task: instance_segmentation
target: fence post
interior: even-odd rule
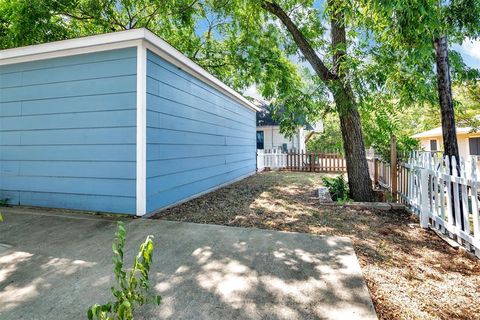
[[[374,155],[373,161],[374,169],[374,185],[376,188],[379,184],[379,163],[378,158]]]
[[[263,171],[265,166],[265,155],[263,150],[257,150],[257,171]]]
[[[473,183],[472,182],[471,194],[472,194],[471,198],[473,218],[473,227],[474,231],[473,233],[476,244],[475,247],[475,253],[478,258],[480,258],[480,217],[478,214],[478,197],[476,197],[478,188],[477,187],[478,183],[477,172],[477,161],[475,157],[471,157],[471,176]]]
[[[314,159],[313,153],[310,152],[308,155],[309,159],[308,160],[310,163],[310,172],[313,172],[313,162],[315,158]]]
[[[420,186],[420,226],[423,228],[428,228],[429,224],[429,210],[428,179],[428,172],[426,169],[422,168],[421,167],[419,176],[420,176],[419,182]]]
[[[286,164],[287,170],[290,170],[290,152],[291,151],[287,150],[286,157]]]
[[[392,134],[391,141],[390,150],[391,166],[390,175],[391,187],[391,191],[392,197],[396,202],[397,198],[398,183],[397,180],[397,154],[396,141],[396,137]]]

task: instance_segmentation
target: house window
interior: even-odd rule
[[[256,134],[257,149],[264,149],[264,131],[257,131]]]
[[[478,138],[469,138],[469,143],[470,155],[480,155],[480,137],[476,137]]]
[[[438,151],[437,146],[437,140],[430,140],[430,151]]]

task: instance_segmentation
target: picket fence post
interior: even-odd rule
[[[265,158],[264,151],[262,150],[257,150],[257,171],[263,171],[265,167]]]
[[[472,207],[474,234],[473,232],[474,237],[475,245],[474,243],[475,251],[475,255],[480,259],[480,218],[479,213],[478,198],[476,195],[478,194],[478,190],[477,185],[478,187],[477,163],[476,158],[471,158],[471,177],[473,181],[471,191],[471,197]]]
[[[420,177],[419,181],[420,185],[420,224],[421,228],[428,228],[429,226],[429,207],[428,184],[428,177],[429,175],[427,170],[423,168],[422,168],[419,175]]]
[[[391,194],[394,201],[397,201],[398,184],[397,177],[397,156],[396,139],[395,135],[392,135],[391,140],[390,152],[391,158],[390,172],[390,176]]]

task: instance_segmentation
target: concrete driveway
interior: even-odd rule
[[[127,237],[126,263],[129,267],[139,244],[149,233],[154,235],[156,245],[153,268],[151,272],[153,288],[164,297],[161,306],[147,306],[136,310],[136,319],[377,319],[355,255],[349,239],[337,237],[322,237],[304,234],[142,219],[126,219]],[[2,208],[5,220],[0,226],[0,319],[84,319],[89,305],[108,301],[113,280],[111,257],[111,245],[115,229],[115,222],[112,218],[34,209]]]

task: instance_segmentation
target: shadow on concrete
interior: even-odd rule
[[[314,236],[303,234],[153,220],[128,220],[127,225],[126,265],[130,265],[139,244],[149,233],[155,236],[156,247],[152,275],[152,288],[164,297],[161,306],[146,306],[137,310],[135,319],[375,319],[375,313],[350,242],[347,238]],[[111,256],[111,247],[115,226],[114,222],[101,219],[74,219],[70,217],[34,215],[12,209],[5,213],[6,222],[0,225],[0,242],[13,245],[0,253],[0,319],[70,319],[83,318],[90,304],[108,302],[113,279]]]

